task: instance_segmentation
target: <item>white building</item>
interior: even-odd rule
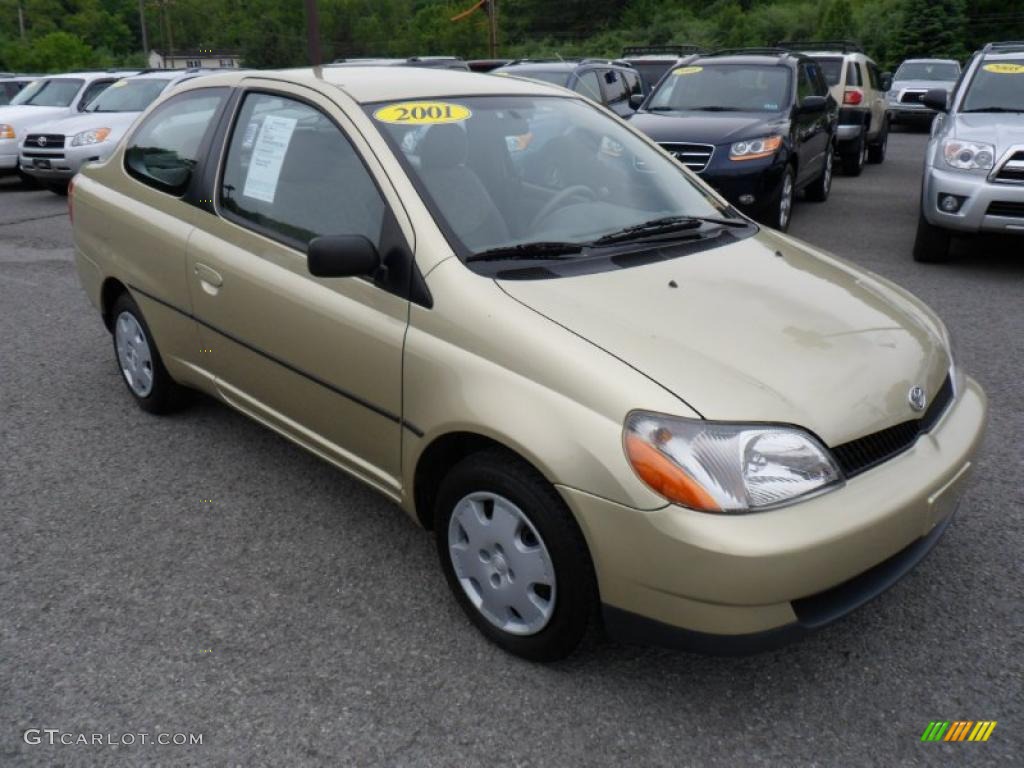
[[[152,69],[224,68],[240,68],[241,55],[236,51],[204,48],[202,49],[167,52],[155,50],[150,51],[148,59],[148,67]]]

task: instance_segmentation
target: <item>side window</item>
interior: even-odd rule
[[[229,90],[225,88],[209,88],[190,91],[168,99],[149,115],[129,139],[125,155],[125,167],[128,173],[141,182],[167,193],[180,196],[187,189],[194,168],[199,159],[200,146]]]
[[[638,73],[629,71],[625,71],[624,75],[627,84],[628,90],[630,96],[643,96],[643,91],[642,83]]]
[[[301,102],[275,95],[253,92],[246,96],[234,126],[225,163],[220,195],[221,211],[238,222],[305,252],[310,240],[323,235],[363,235],[379,248],[386,204],[358,154],[341,130],[319,110]]]
[[[604,85],[607,96],[607,104],[618,103],[627,100],[629,96],[629,92],[628,87],[622,74],[615,70],[604,70],[602,73],[604,81]]]
[[[811,62],[806,65],[807,69],[807,74],[810,82],[811,92],[813,95],[824,96],[828,96],[828,87],[823,75],[821,67],[817,62]]]
[[[869,79],[872,90],[881,90],[881,81],[880,74],[875,64],[871,63],[868,66]]]
[[[802,62],[799,66],[799,70],[797,84],[797,96],[798,102],[802,102],[804,98],[814,94],[814,89],[808,65]]]
[[[847,63],[847,70],[846,87],[861,87],[863,84],[863,79],[861,75],[860,67],[857,62],[852,60]]]
[[[595,70],[588,70],[579,75],[577,81],[573,87],[573,90],[598,103],[603,103],[600,84],[597,74]]]
[[[78,111],[84,111],[88,104],[112,84],[115,80],[96,80],[85,87],[83,94],[78,106]]]

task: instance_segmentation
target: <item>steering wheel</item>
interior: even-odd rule
[[[588,201],[592,201],[596,200],[596,196],[592,189],[584,185],[574,185],[564,189],[559,192],[550,200],[542,208],[531,221],[530,228],[532,230],[537,228],[541,222],[557,209],[565,205],[568,200],[575,198],[579,198]]]

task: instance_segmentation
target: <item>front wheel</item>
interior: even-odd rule
[[[951,238],[949,231],[933,225],[920,212],[913,251],[913,257],[915,261],[925,263],[940,263],[948,260]]]
[[[435,508],[435,538],[441,565],[452,592],[470,619],[483,634],[506,651],[533,661],[553,661],[569,655],[579,644],[597,611],[598,598],[592,563],[582,535],[574,518],[550,483],[521,459],[500,449],[471,455],[456,465],[443,480]]]
[[[764,223],[781,232],[785,232],[789,227],[795,195],[795,173],[792,165],[788,165],[785,170],[773,203],[769,208]]]
[[[821,174],[806,189],[806,196],[808,200],[816,202],[826,202],[829,196],[832,182],[834,163],[834,149],[831,141],[826,151],[824,165]]]

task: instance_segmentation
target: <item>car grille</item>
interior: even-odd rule
[[[904,91],[900,97],[900,103],[909,104],[921,104],[926,91]]]
[[[662,147],[688,168],[693,171],[699,173],[705,169],[710,161],[714,151],[714,145],[682,143],[660,143]]]
[[[59,149],[64,147],[65,139],[64,135],[44,134],[29,134],[25,140],[25,146],[28,146],[51,149]]]
[[[1007,217],[1015,217],[1024,218],[1024,203],[1020,202],[1000,201],[994,201],[990,203],[986,212],[987,215]]]
[[[832,451],[840,467],[847,478],[860,474],[888,460],[910,448],[921,434],[929,432],[934,426],[949,406],[953,398],[953,387],[951,379],[948,375],[921,419],[908,421],[834,447]]]
[[[1014,153],[1001,167],[993,179],[998,182],[1009,183],[1024,183],[1024,149]]]
[[[20,156],[31,159],[33,158],[58,159],[64,159],[66,155],[62,152],[47,152],[29,151],[23,150]]]

